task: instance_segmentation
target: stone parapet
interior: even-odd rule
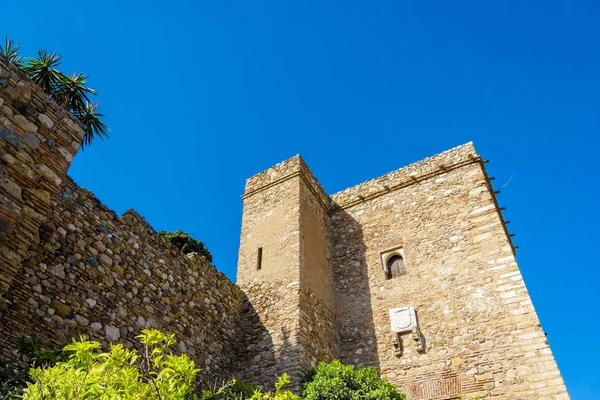
[[[331,207],[331,212],[350,207],[362,202],[416,183],[422,180],[438,175],[443,174],[448,171],[466,164],[479,161],[481,159],[476,152],[472,142],[469,142],[407,166],[341,191],[331,195],[332,204]]]
[[[327,209],[330,201],[329,197],[308,167],[300,155],[296,155],[288,159],[279,163],[272,167],[253,176],[246,181],[245,192],[242,197],[246,198],[262,190],[264,190],[298,176],[308,185],[311,191],[319,201],[323,207]]]

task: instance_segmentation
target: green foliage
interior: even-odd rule
[[[175,343],[174,335],[166,335],[158,331],[145,329],[139,337],[144,349],[141,355],[135,350],[126,349],[120,344],[111,344],[109,353],[100,353],[100,343],[82,338],[64,347],[64,351],[69,354],[68,360],[60,362],[49,368],[34,367],[30,372],[34,383],[28,383],[23,396],[23,400],[62,399],[143,399],[147,400],[186,399],[196,399],[193,386],[198,370],[187,355],[175,355],[169,352],[169,348]]]
[[[108,136],[108,129],[101,119],[104,115],[97,111],[99,105],[89,100],[89,95],[96,95],[95,91],[87,86],[87,76],[80,73],[69,76],[64,74],[57,69],[61,62],[61,56],[55,52],[50,53],[45,50],[38,50],[37,58],[28,58],[24,60],[19,54],[20,47],[10,38],[6,37],[5,47],[0,46],[0,51],[9,61],[27,74],[31,80],[39,86],[50,98],[54,99],[57,103],[76,117],[84,126],[85,135],[82,147],[90,145],[95,137],[103,138]]]
[[[275,393],[264,393],[259,390],[255,391],[253,395],[249,400],[300,400],[300,397],[294,394],[290,390],[285,390],[282,388],[290,383],[289,376],[285,373],[279,377],[277,382],[275,385]]]
[[[24,67],[24,71],[27,72],[31,80],[39,86],[47,95],[52,96],[58,89],[62,76],[62,75],[56,68],[61,62],[61,56],[56,53],[49,53],[45,50],[38,50],[38,54],[37,58],[27,58]]]
[[[20,46],[15,44],[13,40],[7,36],[5,39],[5,47],[0,46],[0,53],[4,55],[10,62],[18,68],[22,69],[23,67],[22,57],[19,54]]]
[[[201,400],[245,400],[251,397],[257,391],[257,387],[235,379],[233,379],[219,387],[214,387],[209,390],[201,390]]]
[[[42,349],[38,341],[22,337],[20,337],[18,343],[18,352],[20,360],[17,362],[10,362],[0,361],[0,399],[16,399],[21,398],[21,393],[31,379],[28,372],[30,368],[37,367],[45,368],[53,365],[57,362],[66,359],[62,350],[48,350]]]
[[[284,374],[278,378],[274,392],[265,392],[243,382],[232,380],[220,386],[199,390],[196,386],[198,369],[187,355],[174,355],[170,350],[176,341],[174,335],[168,335],[156,330],[145,329],[139,337],[142,351],[128,349],[119,344],[111,344],[109,352],[102,352],[98,342],[85,339],[75,340],[61,350],[50,351],[41,349],[38,342],[20,339],[19,346],[21,356],[31,368],[29,377],[24,369],[0,363],[0,399],[49,400],[73,399],[90,400],[255,400],[402,400],[406,397],[392,385],[380,377],[375,368],[362,368],[358,370],[335,361],[328,364],[322,363],[313,370],[304,384],[301,397],[284,388],[290,383],[288,375]]]
[[[16,363],[0,361],[0,399],[12,400],[13,399],[19,399],[22,391],[29,380],[29,375],[26,369]]]
[[[338,361],[334,361],[330,363],[320,363],[308,376],[303,386],[302,394],[302,398],[308,400],[327,400],[331,399],[342,400],[401,400],[405,399],[405,395],[399,391],[396,387],[384,379],[380,378],[379,373],[376,368],[371,367],[356,369],[352,366],[344,365]]]
[[[158,233],[168,240],[180,250],[184,254],[195,252],[202,254],[209,262],[212,262],[212,255],[208,249],[204,245],[201,241],[196,240],[187,233],[180,230],[173,232],[168,232],[163,230]]]

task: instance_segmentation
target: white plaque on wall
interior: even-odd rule
[[[408,332],[412,331],[413,327],[417,327],[417,322],[416,313],[414,307],[400,307],[398,308],[390,309],[389,312],[391,324],[391,331],[398,333]]]

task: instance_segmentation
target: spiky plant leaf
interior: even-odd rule
[[[67,76],[63,74],[60,74],[60,80],[57,84],[56,90],[54,94],[54,97],[58,104],[59,104],[69,111],[79,109],[85,108],[86,103],[89,103],[88,94],[97,94],[94,90],[86,86],[88,77],[81,73],[76,75],[75,73],[71,76]]]
[[[78,118],[81,123],[85,126],[85,134],[82,146],[90,145],[94,138],[98,137],[104,140],[104,137],[108,138],[108,129],[101,119],[104,115],[97,111],[99,105],[92,102],[86,102],[83,106],[72,110],[73,115]]]
[[[28,73],[32,81],[42,88],[43,91],[50,96],[53,95],[61,79],[62,75],[56,68],[61,63],[61,56],[54,52],[49,53],[45,50],[38,50],[38,58],[26,58],[24,70]]]
[[[14,65],[18,68],[22,70],[23,66],[22,58],[19,54],[20,46],[15,44],[13,39],[6,36],[5,41],[5,47],[0,46],[0,52]]]

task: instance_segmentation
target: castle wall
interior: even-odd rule
[[[39,227],[45,218],[51,204],[51,197],[57,194],[73,156],[81,144],[84,133],[74,117],[49,100],[39,87],[31,82],[26,76],[12,66],[4,57],[0,56],[0,319],[14,303],[10,290],[14,280],[19,276],[21,262],[27,257],[30,245],[39,241]],[[7,330],[17,330],[21,328],[17,323],[10,323]],[[0,345],[5,345],[4,338],[0,334]]]
[[[445,399],[480,395],[501,399],[568,399],[565,387],[515,261],[513,249],[489,186],[482,163],[470,143],[331,196],[335,204],[332,210],[333,264],[338,306],[337,323],[341,361],[359,366],[375,365],[386,379],[405,388],[410,399]],[[412,306],[417,309],[419,324],[426,343],[424,353],[418,352],[410,332],[399,335],[404,348],[401,357],[395,354],[388,310],[403,306]],[[404,253],[405,275],[386,280],[380,252],[400,247]]]
[[[244,296],[241,290],[199,255],[184,256],[173,246],[155,232],[141,217],[131,210],[119,217],[86,190],[79,187],[65,174],[72,157],[81,142],[83,133],[74,119],[61,110],[34,85],[0,58],[0,149],[2,153],[0,188],[0,252],[3,307],[0,316],[0,356],[10,357],[20,335],[35,337],[50,345],[62,345],[71,338],[84,334],[107,345],[110,340],[130,346],[136,343],[135,337],[145,326],[176,334],[179,349],[194,357],[206,378],[229,378],[239,371],[240,354],[244,353],[241,319]]]

